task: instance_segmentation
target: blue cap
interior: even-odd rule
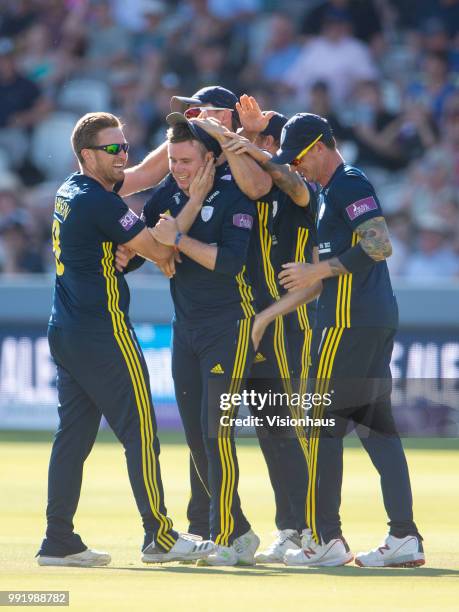
[[[276,112],[271,118],[266,128],[261,133],[261,135],[266,136],[272,136],[275,141],[280,141],[281,133],[284,126],[288,120],[285,116],[281,114]]]
[[[216,107],[221,108],[235,109],[238,98],[234,93],[227,89],[220,86],[208,86],[199,90],[191,97],[173,96],[171,99],[171,111],[176,112],[182,112],[189,106],[198,106],[202,104],[210,104]]]
[[[172,127],[178,124],[187,124],[191,132],[195,137],[199,141],[204,145],[207,150],[213,153],[216,158],[223,152],[217,140],[212,137],[203,129],[193,122],[188,120],[182,113],[174,112],[166,116],[166,122]]]
[[[279,164],[289,164],[302,152],[317,141],[328,142],[333,138],[333,132],[327,120],[320,116],[308,113],[298,113],[288,120],[282,130],[280,141],[280,148],[272,158],[272,162]]]

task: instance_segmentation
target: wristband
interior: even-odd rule
[[[341,263],[350,273],[367,271],[372,266],[378,263],[364,251],[360,243],[359,243],[345,252],[337,257]]]
[[[180,241],[183,236],[183,233],[179,231],[176,234],[176,236],[174,242],[174,246],[175,250],[179,251],[178,246]]]

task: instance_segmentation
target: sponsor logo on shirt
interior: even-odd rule
[[[214,200],[213,199],[221,192],[218,190],[214,192],[206,199],[206,202],[210,203]]]
[[[331,251],[331,244],[330,242],[326,242],[324,243],[320,243],[319,248],[319,252],[320,254],[325,253],[330,253]]]
[[[173,194],[173,196],[172,196],[174,200],[176,205],[179,205],[180,203],[180,196],[181,196],[180,192],[176,192],[178,193]]]
[[[350,220],[352,220],[373,210],[378,210],[378,205],[374,197],[370,196],[359,200],[350,205],[346,207],[346,211]]]
[[[201,211],[201,217],[204,222],[206,222],[210,220],[212,216],[214,211],[214,207],[210,206],[203,206],[202,210]]]
[[[253,217],[250,215],[242,213],[238,213],[238,214],[233,215],[233,224],[237,227],[251,230],[253,223]]]
[[[275,217],[277,213],[278,209],[278,202],[279,201],[275,200],[273,202],[273,217]]]
[[[221,175],[220,180],[222,180],[231,181],[232,179],[232,175],[230,174],[226,174],[222,176]]]
[[[125,231],[129,231],[137,222],[139,218],[130,208],[127,213],[121,218],[120,217],[119,222]]]

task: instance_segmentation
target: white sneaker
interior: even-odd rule
[[[143,550],[141,559],[145,563],[162,563],[172,561],[177,561],[196,560],[206,557],[215,550],[215,545],[210,541],[200,541],[179,535],[174,545],[170,550],[166,552],[159,548],[154,541]]]
[[[233,546],[237,554],[237,565],[255,565],[255,554],[260,544],[260,538],[250,529],[249,531],[235,539],[233,542]]]
[[[211,554],[205,558],[197,561],[196,566],[233,566],[237,565],[238,558],[235,550],[233,546],[228,547],[219,545],[218,544],[215,551]]]
[[[425,557],[421,540],[413,534],[403,538],[397,538],[389,534],[378,548],[372,550],[366,553],[360,552],[356,555],[355,564],[361,567],[417,567],[425,564]]]
[[[105,566],[109,564],[111,560],[111,556],[107,553],[90,549],[86,549],[85,551],[79,553],[68,555],[63,557],[43,556],[41,555],[37,557],[37,561],[40,566],[60,566],[83,567],[92,567]]]
[[[345,565],[353,560],[353,556],[344,538],[339,538],[333,539],[326,543],[318,544],[313,538],[310,530],[305,530],[302,535],[302,539],[301,548],[297,550],[288,550],[284,556],[284,563],[289,566],[325,566],[332,567]]]
[[[301,548],[301,539],[297,531],[292,529],[286,529],[278,531],[278,536],[274,542],[266,550],[255,555],[255,559],[256,563],[282,563],[284,555],[288,550],[297,550]]]
[[[255,553],[260,543],[258,536],[251,530],[247,532],[233,541],[232,545],[228,547],[222,546],[218,546],[216,551],[210,555],[205,559],[199,561],[197,565],[201,566],[208,565],[216,566],[255,565]]]

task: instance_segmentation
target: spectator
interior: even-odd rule
[[[387,111],[384,106],[380,84],[376,81],[363,81],[356,85],[351,105],[354,113],[353,122],[353,135],[359,149],[358,156],[358,165],[369,166],[378,166],[386,170],[397,170],[405,165],[401,148],[397,138],[398,132],[392,127],[400,120],[397,116]]]
[[[393,215],[386,216],[388,226],[392,245],[392,255],[387,261],[390,273],[392,277],[398,277],[402,276],[412,247],[412,229],[410,216],[408,212],[404,211]]]
[[[50,103],[42,94],[38,86],[29,79],[19,73],[13,51],[13,43],[8,39],[0,39],[0,130],[7,127],[18,128],[30,128],[40,121],[50,109]]]
[[[382,26],[380,17],[374,0],[327,0],[319,3],[319,5],[307,11],[303,19],[300,32],[309,36],[314,36],[317,32],[321,30],[327,18],[327,14],[331,9],[344,10],[348,12],[350,21],[352,25],[353,35],[367,43],[371,43],[372,39],[381,32]]]
[[[451,180],[455,190],[459,190],[459,91],[448,100],[445,107],[445,111],[443,119],[443,137],[440,145],[446,156],[450,161],[452,168],[452,173]]]
[[[456,279],[459,275],[459,260],[453,246],[451,228],[440,218],[433,214],[426,214],[418,221],[418,232],[416,249],[413,254],[409,256],[404,273],[404,278],[429,283],[450,279]]]
[[[86,55],[89,69],[93,75],[103,77],[106,70],[116,65],[129,56],[129,49],[130,41],[128,33],[122,26],[117,24],[113,17],[113,10],[108,0],[96,0],[93,5],[89,14],[90,22],[87,37],[87,42],[88,46]]]
[[[408,94],[414,101],[418,101],[428,108],[438,123],[441,119],[443,108],[447,100],[456,90],[450,78],[448,68],[448,58],[446,54],[439,52],[429,52],[423,60],[421,74],[408,88]]]
[[[353,138],[353,132],[351,128],[346,127],[336,113],[334,112],[327,83],[322,81],[318,81],[311,86],[310,97],[309,112],[325,117],[328,121],[332,128],[335,138],[339,141],[347,140]]]
[[[4,218],[0,224],[0,234],[4,248],[4,258],[2,264],[2,271],[7,274],[30,273],[43,273],[45,270],[39,243],[32,239],[27,229],[27,213],[22,209],[18,209]]]
[[[326,13],[323,28],[319,36],[306,43],[299,57],[285,76],[285,81],[299,97],[303,103],[308,97],[311,85],[319,80],[326,82],[330,90],[333,104],[339,107],[348,100],[356,83],[362,80],[375,80],[378,75],[367,46],[351,36],[350,20],[349,15],[345,10],[331,9]]]
[[[142,7],[142,14],[144,22],[144,28],[134,36],[132,44],[135,56],[141,59],[151,52],[156,52],[162,50],[166,43],[166,37],[164,29],[164,18],[166,14],[166,8],[164,3],[158,0],[144,0]]]
[[[270,18],[268,27],[269,31],[264,51],[261,56],[261,60],[259,69],[264,80],[268,82],[275,82],[281,80],[287,71],[299,56],[301,48],[296,36],[295,26],[292,20],[287,14],[277,13]]]

